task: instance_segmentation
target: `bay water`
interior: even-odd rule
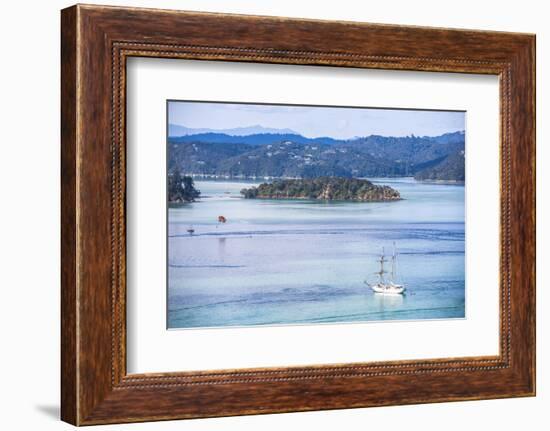
[[[240,196],[240,189],[260,184],[252,181],[196,181],[195,186],[202,192],[200,201],[170,207],[168,211],[168,329],[185,328],[358,322],[373,321],[464,318],[465,314],[465,225],[464,186],[418,182],[411,178],[377,178],[370,181],[391,186],[400,192],[403,200],[390,202],[332,202],[309,200],[279,200],[245,199]],[[397,281],[405,284],[407,291],[402,295],[384,295],[373,293],[364,281],[375,281],[382,249],[390,256],[395,243],[398,254]],[[218,221],[219,215],[226,218],[225,224]]]

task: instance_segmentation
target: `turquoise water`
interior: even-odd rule
[[[241,199],[238,191],[255,183],[247,182],[197,181],[196,186],[202,193],[201,201],[168,209],[168,328],[182,328],[377,321],[384,320],[461,318],[465,317],[464,204],[464,186],[420,183],[409,178],[389,179],[383,178],[372,182],[389,185],[399,190],[404,201],[376,203],[258,200]],[[394,296],[375,294],[364,283],[364,279],[375,280],[376,261],[383,247],[390,253],[394,242],[398,245],[400,281],[407,286],[407,294]],[[227,224],[218,224],[218,215],[226,216]],[[196,231],[191,235],[186,231],[191,227]]]

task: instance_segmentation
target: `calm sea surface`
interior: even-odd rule
[[[373,179],[376,184],[387,184],[399,190],[404,201],[382,203],[330,202],[279,200],[247,200],[240,198],[239,190],[258,183],[248,182],[196,181],[196,186],[202,193],[201,201],[169,209],[168,318],[168,328],[176,328],[325,323],[413,319],[463,318],[465,314],[465,265],[464,186],[420,183],[408,178],[392,179]],[[375,294],[364,283],[365,279],[376,280],[377,260],[383,248],[390,254],[393,242],[397,244],[399,281],[406,284],[407,294],[394,296]],[[224,225],[217,222],[221,214],[228,220]],[[191,235],[186,231],[192,227],[195,232]]]

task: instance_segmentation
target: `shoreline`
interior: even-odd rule
[[[379,203],[401,201],[406,199],[403,198],[390,199],[374,200],[365,200],[351,199],[347,200],[343,199],[322,199],[302,197],[280,197],[282,198],[274,197],[259,197],[249,198],[242,197],[242,199],[253,200],[257,199],[260,200],[288,201],[300,200],[303,201],[328,202],[342,202],[365,203]]]
[[[428,180],[430,179],[422,180],[418,180],[416,179],[414,180],[420,183],[432,184],[447,185],[465,185],[465,181],[457,180]]]
[[[259,176],[258,177],[244,176],[228,176],[213,174],[201,174],[185,173],[181,175],[192,177],[194,179],[214,181],[225,182],[236,182],[240,181],[261,182],[280,180],[299,180],[308,179],[310,178],[294,177],[285,177],[267,176],[263,177]],[[447,185],[465,185],[465,181],[455,180],[419,180],[410,175],[408,176],[392,176],[380,177],[376,176],[368,177],[350,177],[357,179],[365,179],[371,181],[375,181],[387,179],[389,180],[404,179],[410,179],[420,183]],[[346,177],[334,177],[337,178],[348,178]]]

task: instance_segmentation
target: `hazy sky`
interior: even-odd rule
[[[377,135],[388,136],[405,136],[413,134],[417,136],[436,136],[444,133],[465,130],[465,112],[378,109],[364,108],[347,108],[265,105],[194,102],[171,102],[168,107],[169,123],[194,128],[226,129],[259,125],[269,128],[291,129],[307,137],[316,137],[325,136],[343,139],[359,136]]]

